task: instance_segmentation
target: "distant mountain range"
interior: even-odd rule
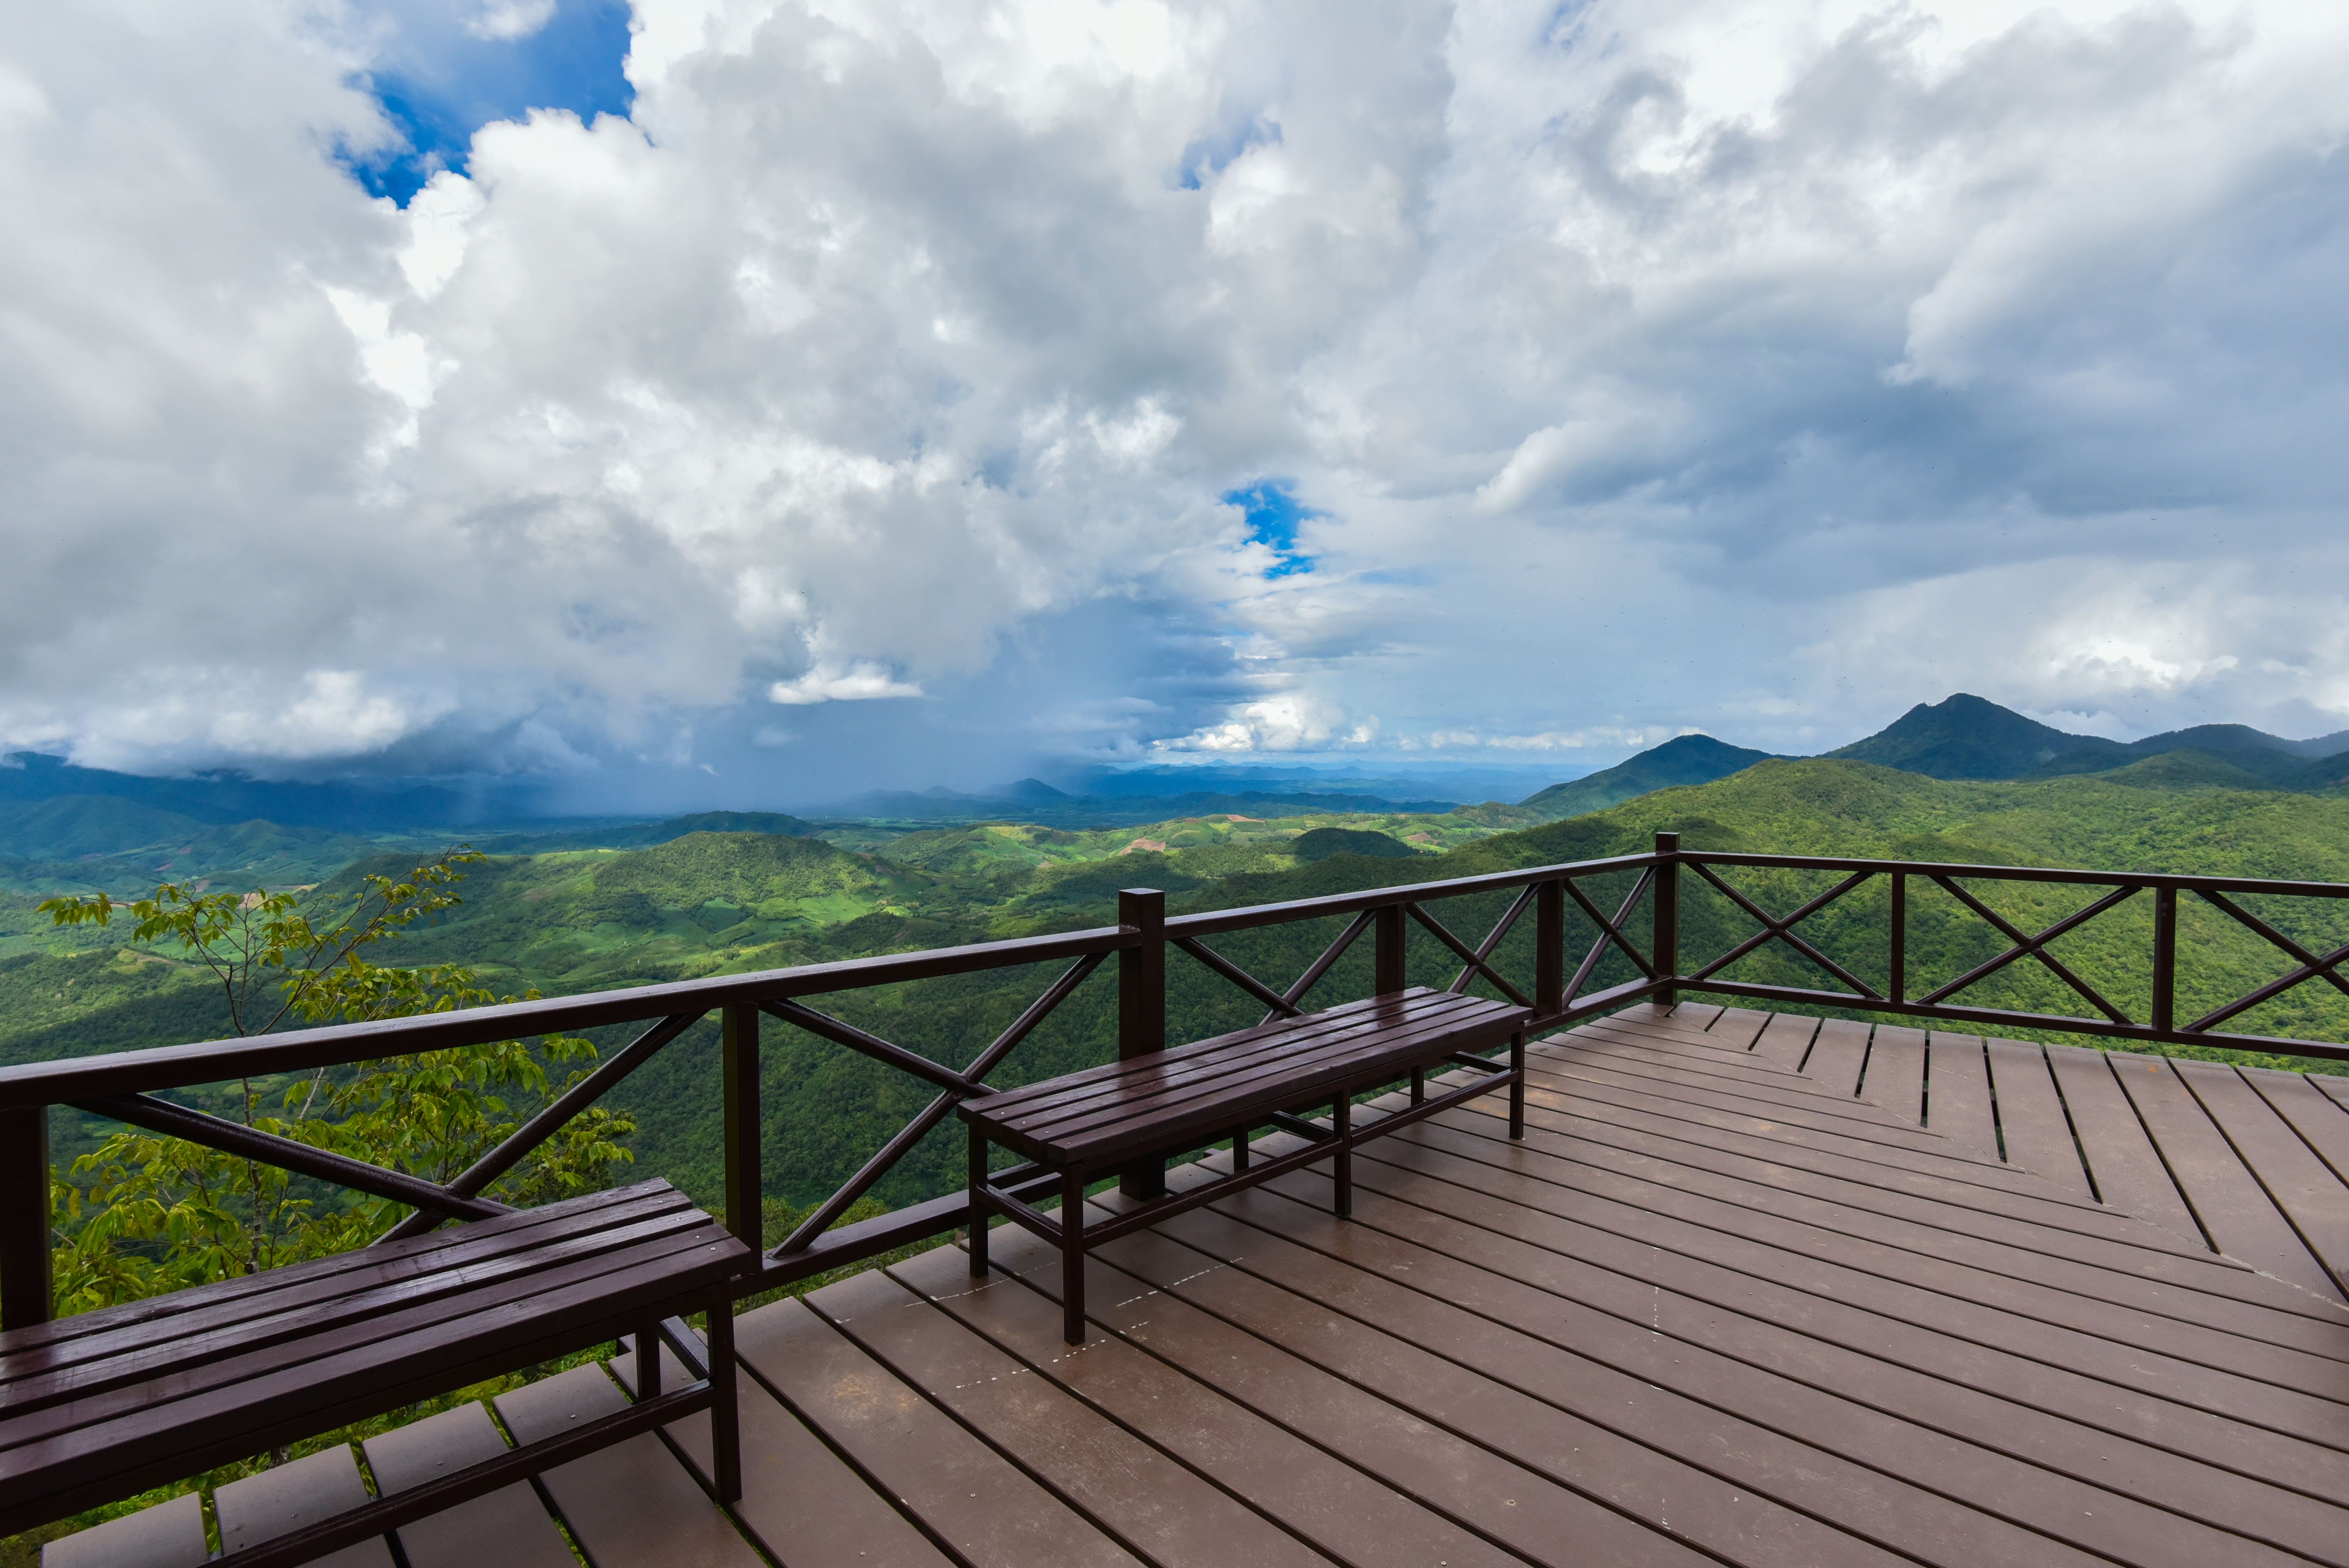
[[[2171,788],[2207,787],[2314,792],[2349,787],[2349,730],[2296,741],[2239,725],[2204,725],[2126,743],[2062,731],[1973,695],[1960,693],[1933,705],[1920,704],[1879,732],[1825,754],[1827,758],[1861,761],[1946,780],[2022,780],[2085,774],[2112,774],[2121,781]],[[1587,778],[1546,789],[1520,803],[1554,820],[1607,809],[1656,789],[1711,783],[1775,757],[1701,736],[1687,734]]]
[[[815,818],[933,822],[1016,820],[1061,828],[1095,828],[1151,823],[1181,818],[1228,814],[1264,818],[1342,813],[1445,812],[1459,802],[1452,799],[1400,800],[1368,794],[1304,790],[1196,790],[1170,794],[1074,795],[1030,777],[993,795],[970,795],[937,788],[921,791],[874,791],[810,812]]]

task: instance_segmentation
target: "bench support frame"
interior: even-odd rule
[[[1267,1119],[1282,1130],[1309,1131],[1308,1147],[1260,1160],[1248,1146],[1249,1135],[1264,1119],[1228,1130],[1207,1142],[1233,1140],[1232,1173],[1195,1187],[1135,1203],[1112,1218],[1087,1223],[1084,1191],[1093,1179],[1117,1174],[1118,1167],[1096,1171],[1074,1163],[1058,1170],[1059,1217],[1043,1212],[988,1179],[990,1142],[979,1124],[969,1125],[968,1266],[972,1278],[984,1278],[988,1271],[988,1222],[999,1214],[1053,1245],[1061,1253],[1064,1340],[1072,1346],[1085,1342],[1084,1254],[1092,1248],[1329,1157],[1334,1157],[1335,1206],[1340,1218],[1351,1216],[1352,1151],[1363,1143],[1504,1087],[1509,1090],[1509,1137],[1522,1140],[1525,1125],[1525,1030],[1511,1035],[1506,1065],[1471,1053],[1451,1052],[1440,1063],[1474,1069],[1478,1079],[1429,1097],[1425,1092],[1424,1066],[1412,1069],[1413,1098],[1408,1107],[1358,1124],[1351,1096],[1392,1079],[1392,1068],[1376,1079],[1351,1084],[1330,1097],[1331,1126],[1326,1129],[1283,1112]],[[1153,1159],[1176,1154],[1203,1141],[1193,1136],[1154,1152]]]

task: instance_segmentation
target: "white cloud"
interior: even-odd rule
[[[462,22],[465,32],[480,39],[512,42],[524,39],[541,31],[554,16],[557,0],[483,0]]]
[[[60,744],[140,766],[407,750],[569,769],[598,756],[668,756],[782,702],[802,723],[940,724],[1107,751],[1429,748],[1588,756],[1692,725],[1778,749],[1831,745],[1951,688],[2141,727],[2225,717],[2304,729],[2349,709],[2349,589],[2337,555],[2349,377],[2333,347],[2349,318],[2348,12],[2277,4],[1868,5],[1856,0],[1544,1],[639,0],[628,120],[547,110],[490,126],[402,211],[366,197],[332,159],[394,134],[360,88],[373,47],[307,13],[195,0],[160,10],[102,1],[14,15],[0,33],[0,745]],[[1311,509],[1312,571],[1271,580],[1222,495],[1278,478]],[[463,11],[477,34],[525,40],[551,8],[503,0]],[[157,696],[193,680],[233,696],[219,722]]]
[[[805,706],[834,701],[856,701],[918,697],[925,695],[919,686],[897,680],[883,666],[865,662],[847,666],[820,665],[794,680],[775,682],[769,689],[769,700],[779,705]]]

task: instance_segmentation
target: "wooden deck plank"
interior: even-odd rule
[[[1706,1033],[1725,1041],[1737,1049],[1750,1051],[1763,1028],[1768,1025],[1773,1014],[1733,1006],[1724,1007],[1713,1022],[1707,1026]]]
[[[2289,1124],[2230,1066],[2178,1059],[2175,1070],[2289,1222],[2300,1242],[2324,1271],[2335,1294],[2341,1293],[2349,1275],[2349,1189]]]
[[[1930,1130],[1957,1140],[1994,1160],[2001,1156],[1982,1037],[1935,1029],[1929,1034],[1924,1124]]]
[[[2186,1203],[2159,1153],[2149,1140],[2132,1103],[2123,1092],[2103,1051],[2053,1043],[2044,1049],[2080,1143],[2097,1197],[2106,1205],[2148,1221],[2187,1240],[2207,1243],[2207,1237]]]
[[[2048,1179],[2080,1199],[2093,1201],[2093,1194],[2048,1065],[2040,1046],[1994,1037],[1986,1042],[1992,1085],[2008,1162]]]
[[[2313,1077],[2300,1073],[2254,1068],[2243,1070],[2245,1078],[2277,1112],[2283,1117],[2342,1181],[2349,1184],[2349,1109],[2323,1092]]]
[[[1771,1017],[1754,1042],[1753,1053],[1789,1068],[1796,1068],[1806,1053],[1816,1034],[1819,1020],[1814,1017],[1780,1013]]]
[[[2116,1052],[2107,1057],[2183,1192],[2212,1241],[2225,1254],[2336,1303],[2341,1299],[2332,1280],[2182,1082],[2168,1058]]]
[[[41,1568],[202,1568],[210,1555],[200,1496],[191,1491],[135,1513],[113,1519],[48,1542],[42,1548]]]
[[[1639,1072],[1586,1052],[1528,1051],[1528,1081],[1540,1081],[1547,1091],[1597,1103],[1645,1107],[1677,1120],[1754,1135],[1847,1161],[1949,1177],[1990,1192],[2021,1193],[2077,1211],[2091,1209],[2037,1178],[2013,1170],[1982,1152],[1925,1129],[1906,1128],[1868,1107],[1866,1116],[1849,1117],[1832,1108],[1817,1113],[1780,1100],[1758,1099],[1732,1088],[1662,1068]]]
[[[1028,1375],[1021,1363],[937,1309],[883,1271],[871,1271],[813,1294],[809,1301],[843,1333],[1028,1470],[1147,1562],[1231,1564],[1235,1568],[1313,1568],[1329,1561],[1185,1466],[1042,1377]]]
[[[1842,1098],[1856,1098],[1862,1067],[1868,1053],[1870,1026],[1850,1019],[1824,1019],[1801,1071]]]
[[[945,1568],[949,1559],[781,1403],[746,1367],[738,1369],[738,1399],[744,1492],[731,1511],[769,1553],[792,1568]],[[706,1486],[713,1473],[709,1414],[698,1411],[662,1429]],[[636,1355],[628,1351],[609,1362],[612,1374],[634,1398]],[[690,1376],[664,1344],[664,1387],[681,1387]],[[753,1312],[738,1319],[738,1328],[757,1315]]]
[[[1909,1026],[1878,1024],[1875,1029],[1858,1097],[1880,1107],[1909,1125],[1922,1126],[1923,1090],[1927,1037],[1924,1030]]]
[[[1039,1563],[1133,1567],[1137,1560],[1090,1522],[894,1375],[802,1301],[786,1300],[742,1318],[737,1325],[738,1353],[760,1377],[889,1496],[926,1525],[950,1551],[977,1568],[1027,1568]]]
[[[2076,1200],[2040,1178],[2002,1167],[1997,1183],[1967,1179],[1976,1169],[1970,1157],[1940,1166],[1939,1150],[1918,1160],[1877,1148],[1851,1153],[1829,1133],[1776,1121],[1766,1116],[1743,1116],[1653,1093],[1600,1085],[1578,1071],[1567,1078],[1578,1092],[1561,1094],[1552,1085],[1561,1080],[1536,1071],[1528,1061],[1527,1109],[1577,1116],[1658,1136],[1702,1141],[1718,1150],[1758,1162],[1756,1176],[1775,1185],[1970,1233],[2030,1241],[2033,1233],[2013,1231],[2011,1225],[2052,1226],[2074,1233],[2095,1256],[2111,1263],[2127,1253],[2131,1266],[2152,1266],[2137,1254],[2151,1251],[2175,1255],[2191,1271],[2208,1266],[2210,1254],[2164,1233],[2145,1231],[2122,1216]]]
[[[1511,1456],[1494,1453],[1335,1376],[1279,1346],[1112,1265],[1095,1254],[1085,1264],[1091,1321],[1413,1499],[1531,1563],[1564,1566],[1596,1561],[1693,1567],[1709,1561],[1670,1537],[1592,1501]],[[1005,1228],[990,1244],[997,1271],[1057,1305],[1059,1277],[1051,1249],[1029,1233]]]
[[[1052,1382],[1137,1432],[1350,1568],[1414,1568],[1439,1561],[1461,1568],[1511,1568],[1520,1561],[1401,1492],[1347,1464],[1113,1334],[1097,1335],[1077,1356],[1062,1342],[1061,1315],[1051,1300],[998,1274],[981,1285],[970,1280],[963,1250],[946,1246],[890,1266],[889,1274]]]
[[[1646,1383],[1589,1365],[1590,1387],[1528,1394],[1518,1354],[1541,1355],[1530,1343],[1494,1341],[1469,1354],[1421,1320],[1400,1322],[1334,1305],[1312,1275],[1311,1255],[1202,1209],[1106,1246],[1102,1252],[1151,1284],[1283,1345],[1309,1361],[1494,1450],[1516,1456],[1563,1482],[1628,1511],[1640,1507],[1689,1542],[1745,1564],[1887,1561],[1882,1543],[1821,1525],[1773,1496],[1835,1462],[1715,1411],[1699,1411]],[[1475,1322],[1456,1314],[1447,1326],[1475,1333]],[[1657,1429],[1671,1429],[1679,1440],[1658,1445]],[[1429,1320],[1442,1313],[1442,1304],[1427,1304]],[[1954,1511],[1941,1522],[1961,1525]]]
[[[2337,1071],[2320,1072],[2312,1070],[2306,1076],[2311,1085],[2344,1108],[2349,1108],[2349,1078]]]
[[[365,1505],[370,1499],[350,1447],[341,1444],[217,1487],[213,1498],[215,1517],[224,1554],[231,1557],[241,1551]],[[393,1568],[394,1560],[385,1541],[378,1536],[316,1560],[316,1568]]]
[[[1560,1110],[1561,1098],[1528,1088],[1528,1123],[1554,1127],[1556,1117],[1578,1118],[1596,1125],[1574,1130],[1598,1141],[1620,1146],[1640,1137],[1682,1146],[1665,1151],[1675,1161],[1735,1175],[1759,1191],[1826,1204],[1819,1213],[1865,1214],[1872,1221],[1915,1226],[1917,1234],[1996,1244],[2034,1253],[2054,1267],[2068,1261],[2156,1284],[2167,1283],[2339,1325],[2344,1317],[2337,1300],[2260,1272],[2242,1260],[2191,1247],[2163,1233],[2129,1234],[2111,1227],[2128,1217],[2102,1214],[2097,1224],[2066,1222],[2095,1211],[2052,1202],[2036,1216],[2003,1212],[1992,1200],[2002,1197],[1962,1183],[1949,1182],[1939,1192],[1920,1191],[1908,1172],[1830,1177],[1814,1169],[1826,1155],[1806,1150],[1802,1161],[1773,1160],[1765,1133],[1715,1126],[1693,1118],[1687,1126],[1641,1107],[1584,1096],[1572,1100],[1576,1110]],[[2048,1233],[2051,1229],[2068,1232],[2058,1247]],[[1463,1107],[1471,1115],[1487,1114],[1485,1107]]]
[[[1804,1491],[1784,1498],[1847,1528],[1864,1528],[1855,1493],[1868,1488],[1904,1495],[1914,1475],[1973,1509],[2072,1539],[2081,1548],[2150,1562],[2162,1551],[2182,1564],[2233,1555],[2229,1534],[2335,1560],[2349,1544],[2349,1511],[2257,1479],[1907,1366],[1878,1339],[1866,1353],[1665,1292],[1661,1286],[1494,1240],[1486,1245],[1460,1226],[1428,1246],[1388,1226],[1411,1224],[1406,1206],[1373,1199],[1351,1226],[1326,1222],[1327,1186],[1291,1179],[1288,1191],[1247,1192],[1214,1204],[1184,1239],[1260,1274],[1314,1278],[1316,1298],[1394,1332],[1399,1323],[1419,1323],[1413,1339],[1554,1401],[1578,1396],[1609,1404],[1584,1361],[1710,1408],[1749,1420],[1775,1438],[1852,1462],[1857,1480],[1800,1465]],[[1216,1219],[1243,1223],[1301,1249],[1271,1262],[1239,1232],[1214,1233]],[[2320,1487],[2338,1479],[2341,1455],[2309,1449],[2296,1455],[2302,1473]],[[1568,1359],[1551,1360],[1498,1336],[1511,1332],[1538,1340]],[[2175,1511],[2213,1527],[2178,1542]],[[1731,1446],[1750,1455],[1753,1446],[1723,1432]],[[2072,1523],[2085,1510],[2098,1524]]]
[[[1327,1324],[1297,1330],[1265,1325],[1309,1357],[1487,1442],[1565,1447],[1542,1430],[1571,1421],[1618,1433],[1625,1442],[1617,1485],[1671,1497],[1670,1518],[1692,1542],[1739,1563],[1817,1563],[1832,1542],[1838,1559],[1900,1554],[1947,1565],[2087,1561],[2046,1539],[1754,1422],[1733,1410],[1711,1406],[1478,1315],[1229,1219],[1211,1209],[1168,1220],[1150,1236],[1112,1243],[1160,1286],[1201,1301],[1215,1295],[1247,1312],[1274,1297],[1301,1299],[1329,1314]],[[1754,1531],[1749,1516],[1760,1499],[1786,1510],[1781,1531],[1765,1537]],[[1681,1454],[1702,1455],[1711,1474],[1675,1474]],[[1202,1259],[1232,1259],[1230,1266],[1194,1280]],[[1369,1249],[1360,1227],[1340,1226],[1349,1245]],[[1651,1333],[1661,1365],[1670,1365],[1670,1348]],[[1319,1314],[1290,1306],[1286,1314],[1309,1324]],[[1593,1328],[1597,1317],[1575,1315],[1578,1330]],[[1620,1325],[1630,1339],[1646,1331]]]
[[[525,1480],[402,1528],[396,1532],[409,1568],[469,1568],[491,1561],[504,1568],[574,1568],[573,1552],[531,1485]],[[367,1439],[362,1446],[380,1495],[395,1495],[448,1473],[509,1452],[509,1445],[481,1404],[472,1401]]]
[[[1753,1117],[1792,1130],[1808,1147],[1831,1148],[1891,1165],[1956,1176],[1973,1184],[2085,1208],[2094,1206],[1956,1139],[1911,1124],[1859,1098],[1832,1094],[1814,1080],[1747,1057],[1765,1077],[1751,1080],[1681,1060],[1634,1038],[1592,1039],[1566,1036],[1528,1047],[1528,1072],[1588,1080],[1643,1093],[1673,1105]]]
[[[1689,1304],[1686,1321],[1709,1337],[1720,1313],[1734,1313],[1795,1333],[1883,1356],[1962,1385],[2177,1452],[2188,1452],[2304,1491],[2330,1491],[2349,1444],[2349,1408],[2273,1380],[2293,1368],[2267,1365],[2268,1380],[2190,1360],[2197,1337],[2166,1334],[2168,1324],[2117,1313],[2095,1314],[2092,1327],[2047,1321],[2014,1308],[1968,1299],[1912,1280],[1884,1277],[1742,1236],[1725,1236],[1680,1218],[1554,1188],[1533,1175],[1423,1150],[1381,1149],[1359,1165],[1360,1190],[1393,1202],[1377,1210],[1379,1228],[1471,1262],[1534,1249],[1640,1283]],[[1309,1171],[1275,1180],[1268,1190],[1313,1199],[1322,1178]],[[1573,1270],[1540,1256],[1524,1279],[1571,1278]],[[1660,1327],[1660,1302],[1651,1299],[1650,1327]]]
[[[539,1480],[595,1568],[760,1568],[759,1557],[657,1436],[647,1432],[543,1472]],[[519,1444],[540,1442],[579,1423],[624,1409],[628,1402],[600,1365],[582,1366],[502,1395],[495,1401],[499,1416]]]
[[[2203,1283],[2207,1287],[2250,1281],[2246,1291],[2196,1288],[2193,1281],[2149,1279],[2065,1253],[2033,1253],[2023,1259],[1985,1239],[1757,1181],[1769,1171],[1761,1161],[1737,1159],[1685,1138],[1668,1138],[1542,1109],[1529,1110],[1528,1126],[1544,1135],[1523,1145],[1511,1143],[1501,1122],[1459,1120],[1478,1132],[1433,1122],[1401,1130],[1392,1138],[1478,1157],[1537,1162],[1547,1157],[1569,1161],[1575,1182],[1634,1180],[1637,1194],[1629,1200],[1644,1207],[1674,1204],[1682,1192],[1721,1206],[1711,1211],[1720,1228],[1785,1223],[1814,1247],[1856,1243],[1889,1267],[1897,1255],[1952,1264],[2026,1285],[2048,1285],[2095,1311],[2114,1307],[2208,1325],[2227,1334],[2340,1362],[2349,1358],[2339,1318],[2324,1314],[2317,1298],[2224,1261]]]
[[[1945,1149],[1946,1145],[1897,1121],[1888,1113],[1847,1093],[1837,1094],[1817,1080],[1757,1055],[1721,1056],[1713,1059],[1693,1056],[1643,1031],[1592,1030],[1542,1040],[1543,1054],[1557,1059],[1578,1061],[1638,1077],[1736,1096],[1761,1104],[1781,1106],[1804,1113],[1806,1125],[1839,1130],[1860,1128],[1893,1136],[1877,1139],[1903,1146]]]

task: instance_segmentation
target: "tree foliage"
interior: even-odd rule
[[[133,943],[172,952],[212,975],[234,1036],[264,1035],[286,1024],[352,1023],[450,1011],[502,1001],[471,967],[450,962],[404,968],[373,963],[369,950],[461,901],[455,888],[481,854],[451,850],[399,878],[369,873],[349,895],[212,892],[200,884],[163,883],[151,896],[119,905],[106,894],[50,899],[39,906],[57,925],[109,924],[119,913],[134,919]],[[64,1234],[55,1254],[59,1312],[68,1314],[346,1250],[378,1237],[407,1212],[393,1201],[339,1192],[264,1163],[171,1138],[126,1129],[52,1179]],[[596,1054],[585,1039],[554,1036],[393,1057],[274,1082],[240,1079],[234,1107],[246,1127],[444,1184],[518,1129],[525,1116],[584,1076]],[[628,1115],[595,1108],[577,1117],[492,1189],[503,1201],[526,1205],[602,1187],[615,1167],[634,1158],[622,1141],[635,1130]]]

